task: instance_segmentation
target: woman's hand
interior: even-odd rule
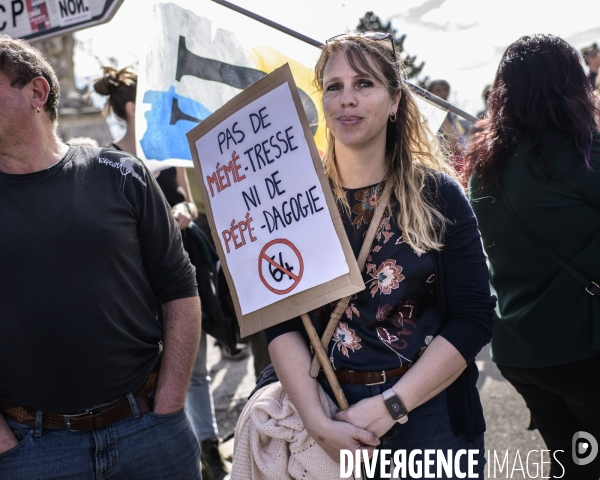
[[[379,438],[392,428],[396,422],[391,416],[384,403],[383,395],[377,395],[377,396],[366,398],[353,405],[347,410],[338,412],[335,417],[335,420],[348,423],[372,433]]]
[[[299,331],[292,331],[276,337],[269,345],[269,352],[275,369],[283,387],[299,414],[308,433],[336,463],[340,463],[340,450],[345,449],[353,451],[360,449],[366,449],[372,455],[374,448],[378,446],[381,441],[371,432],[348,423],[336,421],[327,417],[320,403],[317,381],[309,376],[309,372],[312,359],[305,340]]]
[[[337,421],[328,418],[322,420],[313,428],[306,426],[308,433],[335,462],[340,463],[340,450],[345,449],[354,452],[360,449],[368,451],[369,457],[372,456],[374,448],[378,446],[380,442],[378,438],[371,432],[345,422]]]
[[[191,213],[185,203],[180,203],[175,205],[172,209],[173,214],[181,231],[188,227],[189,223],[193,220]]]

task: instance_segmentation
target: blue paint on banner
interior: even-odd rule
[[[173,85],[165,92],[151,90],[144,93],[143,103],[151,104],[151,110],[145,113],[148,126],[140,142],[146,158],[150,160],[182,159],[187,160],[192,160],[191,154],[186,135],[192,128],[205,119],[212,113],[200,103],[192,99],[176,94]]]

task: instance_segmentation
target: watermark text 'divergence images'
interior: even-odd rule
[[[439,478],[443,476],[454,478],[482,478],[479,453],[477,449],[470,450],[462,449],[456,451],[435,449],[394,450],[384,449],[375,449],[370,459],[366,450],[342,450],[340,454],[340,478],[368,479],[377,477],[384,478]],[[563,464],[566,460],[564,450],[535,450],[520,452],[519,450],[498,452],[487,450],[487,478],[515,478],[515,473],[527,479],[548,478],[564,479],[565,470]],[[592,435],[586,432],[577,432],[572,438],[572,456],[574,464],[582,466],[591,463],[598,456],[598,443]],[[552,460],[562,469],[562,473],[547,476],[543,473],[548,471]]]

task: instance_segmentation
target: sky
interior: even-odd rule
[[[320,41],[354,29],[367,10],[371,10],[383,20],[390,21],[399,34],[406,34],[404,45],[406,52],[417,57],[417,62],[426,61],[421,75],[434,79],[446,79],[452,87],[449,102],[474,115],[483,108],[481,94],[485,85],[491,83],[501,56],[506,47],[521,36],[539,33],[551,33],[562,37],[579,49],[594,42],[600,42],[600,5],[597,0],[571,0],[554,4],[546,0],[373,0],[368,2],[355,0],[305,0],[301,2],[276,0],[234,0],[235,4]],[[111,22],[75,33],[78,44],[75,56],[75,73],[80,84],[100,75],[100,66],[113,57],[119,66],[137,65],[142,39],[148,33],[145,29],[149,0],[125,0]]]

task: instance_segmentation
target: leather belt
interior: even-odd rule
[[[339,370],[334,371],[340,383],[344,383],[368,385],[373,385],[384,384],[389,379],[404,374],[408,370],[408,366],[403,366],[388,370],[372,371]],[[326,379],[325,373],[321,370],[317,378]]]
[[[72,415],[66,415],[42,412],[42,428],[55,429],[64,429],[72,431],[90,431],[107,426],[117,421],[135,415],[128,399],[124,397],[112,403],[94,410],[90,410],[84,413]],[[153,398],[149,398],[148,394],[157,386],[158,370],[150,373],[144,382],[133,394],[139,414],[152,411],[153,405]],[[14,405],[0,399],[0,412],[5,418],[34,427],[37,411],[31,408]]]

